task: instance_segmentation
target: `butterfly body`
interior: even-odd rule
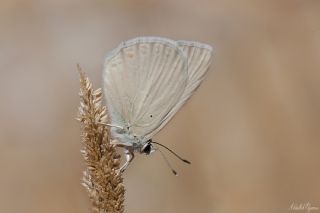
[[[104,87],[104,92],[110,117],[111,134],[116,144],[126,148],[126,153],[127,161],[122,170],[124,170],[132,160],[134,156],[134,152],[150,154],[157,148],[153,146],[151,138],[164,127],[191,96],[199,86],[205,75],[211,62],[212,50],[211,46],[197,42],[185,41],[175,41],[167,38],[155,37],[138,37],[122,43],[107,55],[105,60],[103,73]]]
[[[140,136],[137,136],[130,132],[130,127],[126,127],[122,129],[115,127],[111,127],[111,134],[114,139],[119,140],[117,141],[125,147],[132,147],[133,151],[138,151],[146,144],[148,140]]]

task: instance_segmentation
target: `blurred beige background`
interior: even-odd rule
[[[151,0],[67,0],[0,0],[0,212],[11,213],[46,213],[69,212],[86,213],[90,212],[88,197],[80,182],[84,165],[80,154],[79,125],[75,118],[79,101],[78,94],[78,75],[75,63],[80,63],[97,88],[102,86],[101,74],[104,55],[124,40],[143,35],[163,36],[177,39],[198,40],[215,46],[216,52],[213,65],[205,81],[190,101],[155,139],[175,150],[192,162],[191,166],[185,165],[168,155],[180,175],[176,177],[172,175],[159,154],[137,157],[125,174],[126,196],[126,212],[135,213],[147,212],[224,213],[268,213],[295,212],[289,208],[291,204],[309,203],[315,207],[320,207],[320,50],[320,0],[287,0],[255,1],[163,0],[159,1]]]

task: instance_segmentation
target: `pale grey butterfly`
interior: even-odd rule
[[[152,141],[152,137],[162,129],[185,103],[199,86],[208,70],[212,56],[212,47],[206,44],[190,41],[175,41],[167,38],[155,37],[139,37],[121,43],[118,47],[110,52],[106,57],[104,64],[103,76],[104,86],[104,93],[110,118],[110,124],[105,124],[111,128],[112,143],[125,148],[126,161],[119,171],[123,172],[134,158],[134,152],[147,154],[148,155],[154,151],[159,150],[174,174],[178,174],[173,169],[157,145],[167,149],[181,160],[190,164],[187,160],[183,159],[167,147],[159,143]]]

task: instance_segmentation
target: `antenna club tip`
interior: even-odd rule
[[[187,160],[183,159],[183,162],[190,164],[191,164],[191,162]]]
[[[173,174],[176,176],[178,176],[177,172],[174,170],[172,170]]]

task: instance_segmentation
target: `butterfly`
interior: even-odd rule
[[[123,147],[125,151],[126,161],[120,169],[123,173],[133,159],[135,152],[148,155],[156,150],[159,150],[174,174],[178,174],[173,169],[157,145],[164,147],[184,162],[190,163],[165,146],[152,140],[152,137],[163,128],[186,102],[200,85],[206,74],[212,59],[213,49],[210,45],[197,42],[180,40],[176,41],[171,39],[160,37],[139,37],[123,42],[116,48],[107,54],[104,64],[103,75],[104,91],[108,112],[110,116],[110,124],[106,124],[110,129],[111,135],[113,139],[112,143],[119,147]]]

